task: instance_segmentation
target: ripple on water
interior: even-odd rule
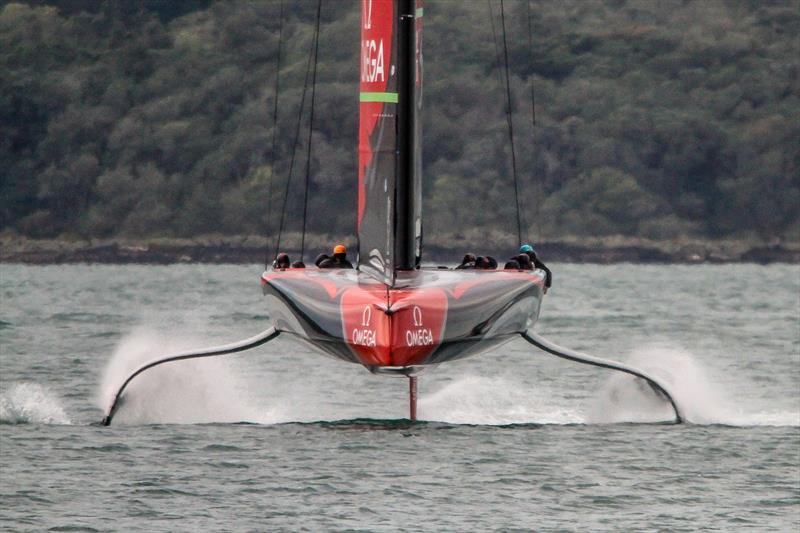
[[[240,462],[225,461],[213,462],[213,461],[208,463],[212,468],[229,469],[246,469],[244,470],[251,468],[247,464]]]
[[[71,322],[94,323],[101,323],[110,321],[115,319],[119,319],[122,317],[105,314],[100,314],[85,312],[58,312],[50,316],[49,320],[53,322]]]
[[[210,444],[203,447],[203,451],[225,452],[230,451],[244,451],[243,449],[237,446],[232,445],[218,444]]]
[[[52,527],[47,530],[49,531],[58,532],[98,532],[102,530],[100,530],[81,524],[69,524],[65,525]]]
[[[90,446],[84,447],[81,449],[88,451],[103,453],[114,452],[126,452],[131,451],[131,447],[123,443],[111,443],[106,445],[96,446]]]

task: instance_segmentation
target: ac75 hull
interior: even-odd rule
[[[395,287],[391,288],[356,270],[322,270],[310,269],[267,270],[262,276],[262,286],[269,303],[272,319],[279,330],[297,335],[331,356],[363,365],[372,371],[394,371],[411,374],[422,367],[478,354],[492,348],[529,329],[537,321],[544,287],[544,273],[540,271],[505,271],[428,269],[399,272]]]

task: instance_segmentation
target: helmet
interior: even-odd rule
[[[518,263],[520,268],[528,270],[532,269],[532,262],[530,258],[526,253],[522,253],[517,256],[516,260]]]
[[[520,253],[524,253],[533,252],[534,250],[532,246],[528,244],[524,244],[519,248]]]
[[[342,254],[346,253],[346,249],[344,245],[339,244],[334,247],[333,252],[335,254]]]

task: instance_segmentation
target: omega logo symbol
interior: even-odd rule
[[[423,326],[422,312],[419,306],[414,306],[413,311],[413,323],[415,327],[419,327]]]
[[[365,21],[364,25],[364,29],[371,29],[372,25],[371,26],[372,18],[372,0],[368,0],[368,2],[362,4],[362,16]]]
[[[352,331],[352,344],[357,345],[372,347],[376,347],[376,334],[374,330],[369,329],[371,318],[371,305],[366,305],[362,313],[361,329],[355,328]]]
[[[412,310],[412,318],[414,329],[406,330],[405,338],[407,347],[425,346],[434,345],[433,331],[430,329],[423,327],[423,319],[421,307],[414,306]]]

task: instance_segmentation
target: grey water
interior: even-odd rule
[[[537,331],[561,345],[637,365],[667,381],[690,423],[673,425],[669,408],[630,377],[557,359],[518,340],[485,355],[439,366],[420,376],[419,424],[408,422],[406,380],[372,375],[360,367],[323,357],[290,339],[281,338],[254,351],[215,359],[178,362],[149,371],[133,382],[112,427],[97,426],[116,386],[139,364],[165,352],[238,340],[265,329],[270,317],[260,293],[258,265],[93,266],[89,265],[28,266],[3,264],[0,275],[0,531],[325,531],[330,530],[407,531],[797,531],[800,526],[800,268],[795,265],[641,266],[553,265],[555,285],[545,298]]]

